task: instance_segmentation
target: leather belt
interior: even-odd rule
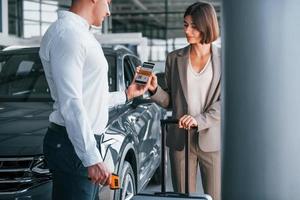
[[[57,132],[63,132],[67,133],[67,131],[65,127],[54,123],[52,122],[50,122],[49,127],[51,129]]]
[[[65,126],[62,126],[52,122],[51,121],[48,127],[56,132],[62,133],[66,133],[67,135],[67,130]],[[99,134],[96,134],[94,135],[96,139],[99,139],[100,137],[103,133]]]

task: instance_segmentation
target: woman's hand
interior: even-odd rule
[[[157,78],[157,76],[152,72],[150,79],[151,79],[149,89],[152,93],[155,93],[157,89],[158,85]]]
[[[149,78],[150,84],[148,90],[153,93],[155,93],[157,89],[158,85],[157,78],[157,76],[152,72],[150,77]],[[141,68],[139,65],[137,68],[136,66],[136,74],[138,74]]]
[[[151,76],[149,79],[147,83],[145,84],[137,84],[135,81],[136,78],[141,67],[139,66],[136,71],[132,82],[129,86],[127,90],[127,99],[130,100],[138,96],[140,96],[144,94],[149,88],[152,80],[151,81]]]
[[[186,115],[182,116],[179,120],[179,128],[182,128],[190,130],[190,129],[198,126],[198,124],[195,118],[189,115]]]

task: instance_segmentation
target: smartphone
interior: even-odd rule
[[[153,70],[155,64],[153,63],[148,62],[144,62],[142,65],[142,66],[135,80],[136,83],[141,84],[146,84],[148,82],[149,78],[150,77]]]

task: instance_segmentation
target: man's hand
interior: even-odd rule
[[[141,67],[139,65],[136,70],[136,72],[134,78],[132,82],[129,86],[127,90],[127,99],[130,100],[135,97],[143,95],[149,88],[152,76],[150,76],[148,81],[147,84],[143,85],[141,84],[137,84],[135,81],[136,78],[139,71]]]
[[[110,178],[111,174],[108,170],[103,162],[93,165],[88,167],[88,176],[94,184],[100,185],[98,184],[104,185],[108,185],[109,183]]]
[[[186,115],[182,116],[179,120],[179,128],[184,128],[189,130],[190,129],[194,127],[197,127],[198,125],[198,124],[195,118],[189,115]]]

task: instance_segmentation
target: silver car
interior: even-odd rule
[[[39,48],[23,48],[13,50],[1,51],[0,56],[0,199],[51,199],[51,190],[52,186],[51,175],[43,156],[42,142],[49,123],[48,117],[52,109],[52,101],[38,53]],[[99,195],[100,199],[129,199],[137,192],[141,191],[147,184],[160,164],[160,119],[165,117],[166,111],[150,100],[146,95],[124,104],[110,108],[109,117],[106,133],[101,136],[102,145],[100,151],[101,155],[105,161],[120,177],[122,189],[113,191],[106,187],[100,189]],[[136,66],[140,64],[140,60],[130,51],[124,48],[103,48],[104,52],[109,64],[108,78],[110,92],[119,91],[124,91],[133,78]]]

